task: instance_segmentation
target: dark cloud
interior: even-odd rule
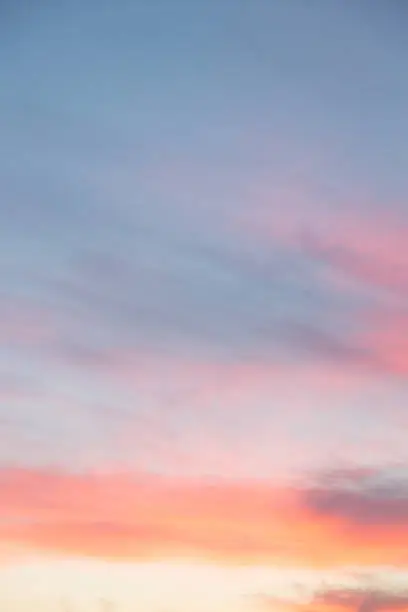
[[[366,589],[362,587],[358,588],[343,588],[322,590],[315,595],[312,606],[316,604],[316,607],[330,610],[331,608],[349,610],[357,612],[379,612],[385,610],[389,611],[394,610],[404,610],[408,609],[408,591],[396,592],[385,590]]]
[[[257,597],[257,601],[265,608],[269,610],[278,608],[290,612],[333,612],[380,612],[385,611],[390,612],[408,610],[408,591],[393,588],[373,573],[353,581],[353,576],[345,572],[342,580],[313,591],[301,585],[295,585],[297,597],[281,599],[272,596]]]
[[[350,525],[361,528],[375,526],[386,527],[408,525],[408,478],[392,472],[369,470],[352,470],[343,472],[339,471],[326,474],[318,484],[309,488],[302,493],[302,502],[309,509],[318,515],[340,519]]]

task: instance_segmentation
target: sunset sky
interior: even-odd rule
[[[0,610],[10,612],[132,612],[408,612],[408,5],[402,0],[17,0],[5,0],[0,7]]]

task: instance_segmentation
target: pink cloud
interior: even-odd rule
[[[367,348],[373,353],[377,355],[379,363],[383,364],[384,369],[389,371],[397,375],[408,376],[408,314],[401,310],[377,311],[367,317],[367,327],[366,331],[362,333],[362,340]]]
[[[359,210],[345,202],[343,209],[337,208],[335,214],[328,208],[292,194],[282,210],[280,206],[271,214],[271,206],[257,207],[242,219],[241,231],[246,233],[251,232],[261,240],[271,241],[275,244],[302,250],[306,254],[327,264],[337,271],[341,272],[367,284],[381,288],[408,292],[408,221],[396,213],[380,211],[366,205]]]
[[[48,551],[65,555],[123,559],[160,558],[171,556],[201,557],[225,563],[272,562],[278,565],[339,566],[346,564],[408,563],[405,544],[408,534],[406,525],[400,522],[386,526],[369,525],[363,530],[350,530],[344,521],[304,505],[304,490],[265,482],[247,481],[172,479],[149,475],[111,474],[67,474],[30,470],[3,470],[1,474],[2,498],[0,512],[0,541],[6,544],[42,552]]]

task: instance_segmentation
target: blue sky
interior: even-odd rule
[[[388,483],[397,465],[404,471],[408,457],[405,438],[408,364],[407,131],[408,82],[406,78],[407,44],[404,27],[408,14],[402,3],[280,0],[124,0],[7,5],[2,11],[0,54],[2,85],[0,96],[0,242],[0,467],[3,477],[12,478],[16,468],[24,471],[38,489],[49,486],[45,469],[86,479],[91,472],[121,474],[123,470],[202,482],[201,478],[304,481],[343,467],[376,470]],[[38,534],[23,544],[40,552],[48,548]],[[353,541],[349,547],[362,564],[361,545]],[[37,516],[36,499],[24,499],[24,503]],[[391,564],[398,549],[383,552]]]

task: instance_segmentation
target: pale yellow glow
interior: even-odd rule
[[[163,611],[194,612],[212,611],[217,612],[259,609],[258,597],[263,595],[288,596],[293,590],[292,584],[300,579],[304,582],[308,572],[299,570],[276,570],[266,567],[247,567],[225,568],[213,565],[191,562],[117,563],[79,560],[70,561],[38,560],[3,567],[0,571],[0,598],[12,612],[40,610],[47,612],[65,607],[79,612],[103,608],[102,600],[113,602],[117,610]]]
[[[263,609],[262,602],[263,597],[285,598],[289,597],[304,598],[323,582],[337,581],[340,577],[326,572],[316,572],[302,568],[282,569],[261,566],[239,567],[223,567],[191,561],[154,562],[150,563],[115,563],[87,560],[33,559],[24,563],[4,566],[0,569],[0,608],[12,612],[51,612],[57,610],[65,612],[87,612],[99,610],[154,612],[257,612]],[[275,609],[280,610],[278,602]],[[299,593],[299,584],[303,587]]]

